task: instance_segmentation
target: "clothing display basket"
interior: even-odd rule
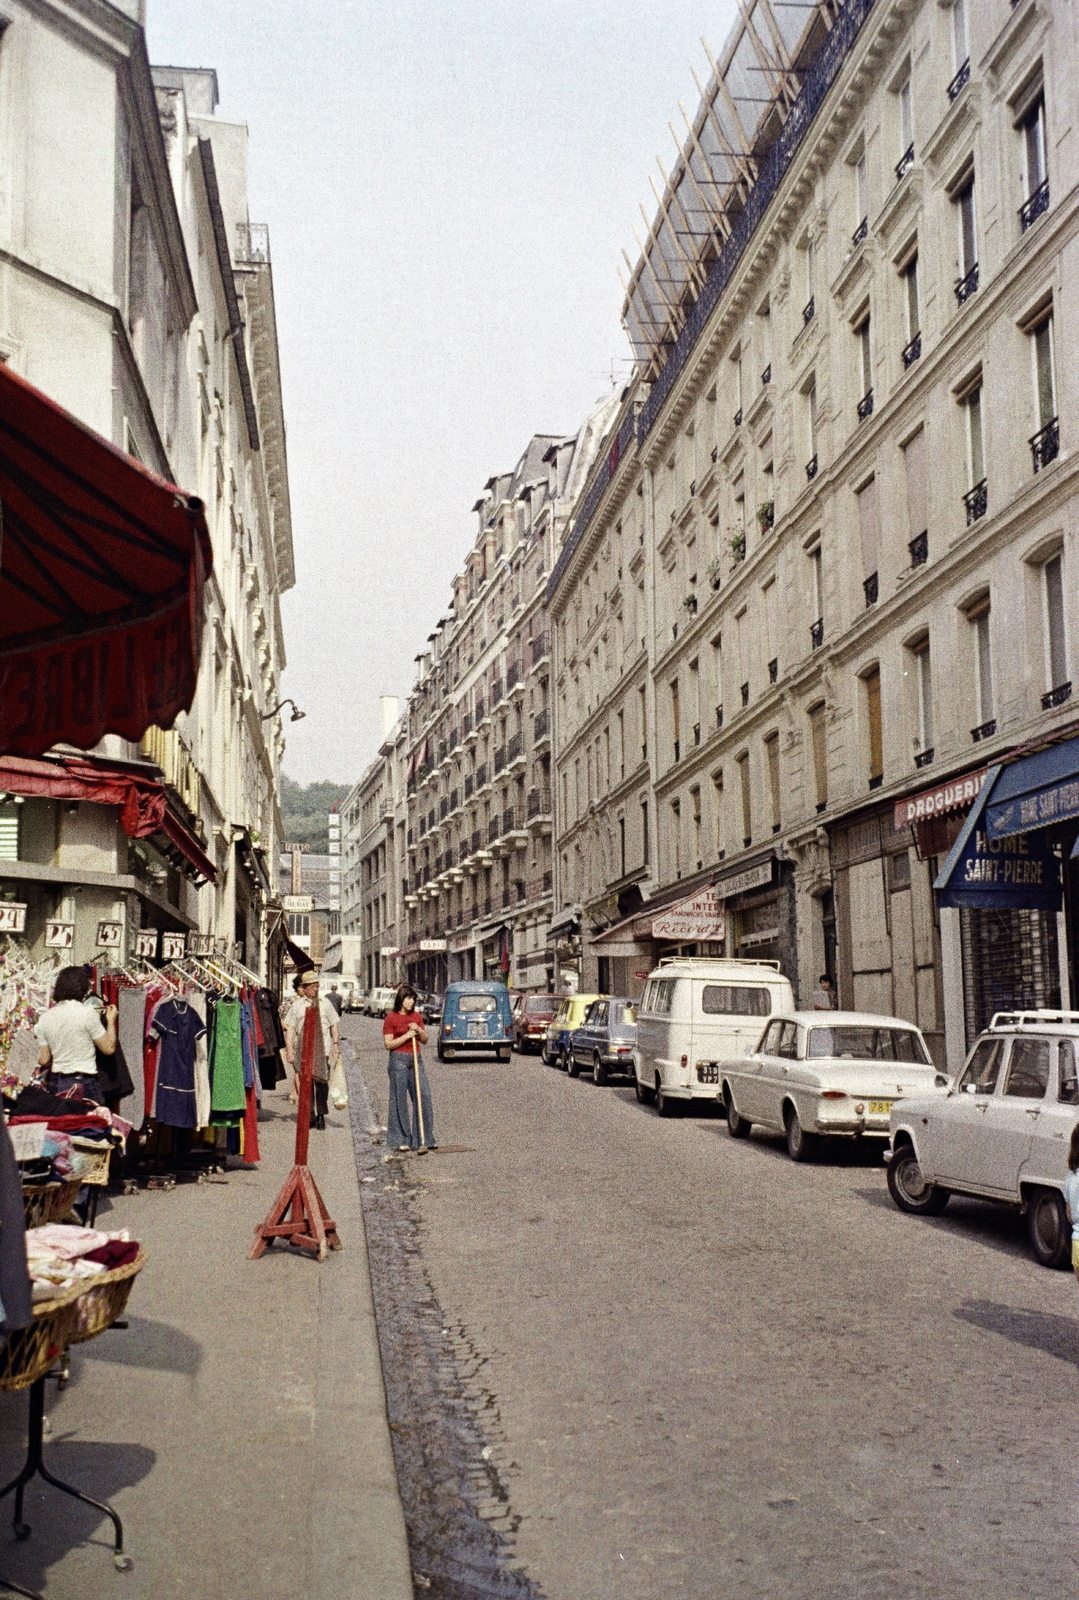
[[[41,1184],[23,1183],[25,1223],[27,1229],[63,1221],[69,1214],[84,1180],[80,1177],[57,1183]]]

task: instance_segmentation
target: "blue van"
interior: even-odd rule
[[[496,981],[467,980],[449,983],[445,993],[437,1053],[439,1061],[453,1060],[459,1052],[494,1053],[498,1059],[509,1061],[512,1051],[513,1027],[509,992],[505,985]]]

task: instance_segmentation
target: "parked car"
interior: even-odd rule
[[[384,1018],[391,1011],[396,993],[396,987],[380,986],[372,989],[368,1003],[368,1014],[373,1017]]]
[[[944,1098],[948,1080],[937,1072],[918,1027],[893,1017],[855,1012],[794,1011],[774,1017],[767,1025],[755,1050],[723,1070],[723,1092],[729,1131],[734,1138],[745,1138],[754,1124],[785,1134],[789,1156],[797,1162],[812,1157],[824,1137],[873,1135],[887,1137],[894,1102],[912,1096]]]
[[[505,985],[496,981],[467,980],[451,983],[445,992],[437,1053],[439,1060],[452,1060],[460,1053],[492,1053],[500,1060],[508,1061],[511,1057],[513,1032],[509,995]]]
[[[556,1014],[560,1002],[558,997],[550,994],[519,995],[513,1012],[514,1044],[519,1054],[534,1049],[542,1050],[547,1031]]]
[[[433,991],[421,992],[419,999],[419,1007],[427,1024],[436,1024],[441,1021],[443,1013],[443,995]]]
[[[580,1027],[592,1002],[601,997],[595,994],[579,994],[558,999],[557,1011],[548,1026],[541,1050],[541,1058],[545,1064],[558,1066],[564,1070],[569,1070],[571,1058],[570,1043],[572,1033]]]
[[[630,1075],[633,1070],[632,1052],[636,1036],[636,1001],[626,997],[599,998],[589,1007],[582,1024],[571,1036],[569,1074],[575,1077],[583,1070],[591,1070],[596,1084],[607,1084],[611,1072]]]
[[[944,1096],[904,1100],[892,1110],[888,1187],[894,1201],[903,1211],[923,1215],[939,1215],[953,1193],[1015,1205],[1025,1213],[1031,1252],[1040,1264],[1056,1267],[1069,1261],[1071,1233],[1063,1195],[1070,1138],[1079,1114],[1079,1012],[1038,1011],[997,1014],[972,1046],[960,1076]]]
[[[744,961],[709,958],[673,958],[662,961],[651,974],[637,1008],[637,1038],[633,1057],[636,1095],[640,1103],[653,1104],[661,1116],[673,1114],[681,1101],[702,1100],[718,1104],[722,1094],[722,1068],[757,1046],[764,1020],[777,1011],[793,1009],[793,990],[775,961]]]

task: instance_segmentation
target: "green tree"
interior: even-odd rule
[[[303,843],[313,854],[327,854],[329,845],[327,817],[334,805],[344,800],[352,786],[322,781],[303,786],[282,773],[280,796],[285,843]]]

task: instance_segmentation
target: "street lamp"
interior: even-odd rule
[[[290,697],[283,700],[270,711],[261,716],[259,720],[266,720],[274,716],[283,709],[286,704],[293,707],[290,719],[292,723],[303,719],[307,714],[297,707],[294,700]]]

